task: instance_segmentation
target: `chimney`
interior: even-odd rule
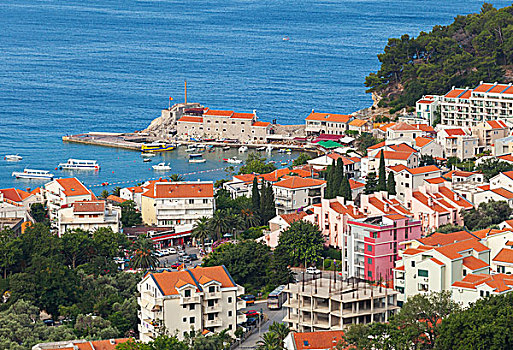
[[[459,198],[457,193],[454,193],[454,200],[455,202],[458,201]]]

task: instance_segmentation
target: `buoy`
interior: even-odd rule
[[[114,171],[111,172],[114,173]]]
[[[56,170],[58,170],[57,166],[55,169]]]

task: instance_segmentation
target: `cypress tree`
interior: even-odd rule
[[[377,190],[380,191],[385,191],[387,190],[386,177],[385,162],[384,155],[384,151],[381,151],[380,157],[379,170],[379,176]]]
[[[365,194],[369,194],[373,193],[377,191],[378,182],[377,181],[375,172],[371,172],[367,175],[366,182],[364,192]]]
[[[387,191],[389,195],[396,195],[396,184],[393,172],[391,171],[390,171],[388,176],[387,187]]]
[[[261,187],[260,204],[260,216],[262,225],[267,225],[269,220],[276,216],[275,199],[273,189],[271,185],[263,182]]]
[[[340,193],[339,195],[343,197],[348,201],[352,200],[352,193],[349,180],[346,175],[345,177],[344,175],[340,188]]]
[[[258,186],[258,181],[256,175],[253,180],[252,195],[252,206],[253,212],[257,215],[259,215],[260,211],[260,194]]]
[[[327,185],[325,193],[325,198],[328,199],[334,198],[334,193],[333,195],[334,189],[333,182],[335,175],[335,161],[333,161],[332,165],[329,165],[327,171],[327,178],[326,176]]]
[[[340,157],[337,161],[335,171],[335,175],[333,183],[333,197],[331,198],[334,198],[341,195],[341,191],[340,190],[344,175],[344,168],[343,161]]]

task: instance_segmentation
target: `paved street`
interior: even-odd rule
[[[169,255],[162,257],[159,258],[161,268],[162,267],[168,267],[176,263],[178,263],[178,254],[171,254],[173,255]],[[199,260],[193,261],[189,263],[186,264],[187,267],[193,266],[202,264],[201,263],[202,259],[199,253],[199,248],[193,247],[186,247],[185,251],[187,255],[188,254],[195,254],[198,256]]]
[[[267,301],[262,302],[258,302],[243,310],[255,310],[259,312],[262,308],[263,313],[268,316],[268,321],[262,324],[260,328],[260,333],[256,330],[238,349],[255,349],[259,340],[261,335],[268,331],[270,325],[274,322],[281,322],[285,317],[286,308],[278,310],[269,310],[267,307]]]

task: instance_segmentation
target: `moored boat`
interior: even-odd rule
[[[206,159],[202,158],[202,154],[201,153],[198,153],[194,154],[190,154],[189,157],[189,163],[202,163],[206,162]]]
[[[167,144],[163,142],[152,142],[154,143],[143,144],[141,147],[141,151],[144,152],[162,152],[174,150],[176,146],[172,144]]]
[[[265,151],[266,147],[264,146],[260,146],[262,147],[257,147],[256,150],[259,151]]]
[[[31,169],[24,169],[24,171],[22,172],[14,172],[13,171],[12,176],[18,179],[34,179],[49,180],[53,180],[54,176],[54,175],[49,172],[50,171]]]
[[[142,151],[141,156],[145,158],[149,157],[153,157],[157,155],[155,153],[143,152]]]
[[[166,171],[171,170],[171,167],[167,164],[163,162],[160,163],[152,166],[153,170],[160,171]]]
[[[9,161],[20,161],[24,158],[18,155],[5,155],[4,158],[4,160]]]
[[[241,164],[243,161],[240,159],[235,158],[237,157],[234,157],[230,158],[224,158],[223,161],[227,163],[234,164]]]
[[[221,148],[224,150],[225,151],[230,150],[230,146],[225,146]]]
[[[69,160],[65,163],[59,163],[58,168],[65,170],[98,170],[101,168],[100,167],[96,160],[87,160],[71,159],[67,159]]]
[[[241,153],[243,153],[247,151],[248,149],[248,147],[246,146],[242,146],[237,150]]]
[[[195,152],[196,150],[196,145],[195,145],[189,144],[191,145],[188,145],[185,151],[188,152]]]

